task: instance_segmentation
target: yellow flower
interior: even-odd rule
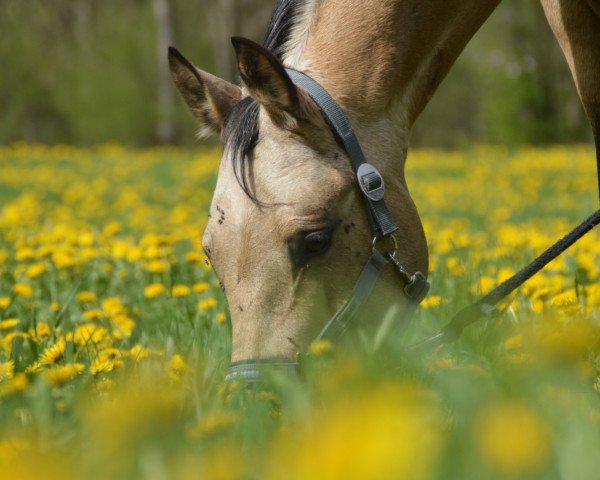
[[[217,306],[217,302],[215,298],[209,297],[210,298],[203,299],[198,302],[198,308],[202,310],[207,310],[213,308]]]
[[[55,313],[58,313],[62,307],[61,308],[61,304],[57,302],[52,302],[50,306],[51,311]]]
[[[168,366],[168,375],[171,380],[176,381],[180,381],[187,368],[188,368],[186,362],[180,354],[176,354],[171,357]]]
[[[167,272],[170,268],[170,265],[168,261],[156,259],[149,262],[146,267],[146,270],[151,273],[163,273]]]
[[[78,293],[77,292],[76,299],[77,301],[81,303],[95,303],[97,300],[97,294],[91,291],[82,291]]]
[[[78,345],[83,346],[90,344],[98,344],[104,340],[107,333],[105,328],[91,323],[88,323],[83,325],[77,326],[74,333],[74,343]]]
[[[330,341],[326,340],[318,340],[311,344],[309,349],[310,353],[316,356],[323,356],[329,354],[333,350],[333,346]]]
[[[47,270],[47,265],[44,263],[36,263],[29,266],[26,273],[27,277],[34,279],[39,277],[44,274]]]
[[[33,294],[33,288],[28,284],[20,283],[16,283],[13,287],[12,291],[16,294],[15,295],[27,298],[31,297]]]
[[[82,313],[82,318],[86,320],[97,320],[103,317],[104,313],[102,310],[98,309],[94,309],[90,310],[87,310]]]
[[[542,469],[548,461],[552,444],[552,440],[549,427],[545,421],[535,410],[524,404],[513,402],[491,406],[479,414],[474,427],[474,434],[478,448],[485,459],[493,468],[503,473],[517,477],[522,477],[534,474]]]
[[[46,365],[54,363],[63,357],[66,350],[66,341],[64,338],[60,338],[56,343],[45,348],[38,360],[41,365]]]
[[[123,363],[120,359],[101,357],[97,357],[92,363],[90,367],[90,373],[93,375],[97,375],[103,373],[107,373],[112,371],[116,368],[121,367]]]
[[[85,368],[84,364],[78,363],[73,364],[69,364],[52,367],[52,368],[43,372],[44,379],[52,386],[60,386],[74,379],[79,374],[83,372]]]
[[[173,297],[184,297],[189,295],[191,291],[190,287],[186,285],[181,284],[177,284],[172,287],[172,292],[171,292]]]
[[[14,375],[14,361],[10,360],[6,362],[0,362],[0,382],[7,380],[12,379]]]
[[[135,321],[129,317],[125,315],[119,315],[110,320],[112,328],[113,326],[112,336],[116,339],[121,339],[130,337],[136,325]]]
[[[226,320],[226,316],[223,312],[219,312],[216,316],[216,320],[218,324],[222,325],[225,324]]]
[[[194,292],[198,293],[202,293],[206,291],[210,288],[210,286],[208,282],[198,282],[200,283],[195,283],[192,288]]]
[[[151,299],[156,297],[164,293],[166,289],[164,285],[159,283],[152,283],[154,284],[147,285],[144,290],[144,296],[147,298]]]
[[[19,319],[17,318],[7,318],[7,319],[0,321],[0,329],[3,330],[9,330],[13,328],[19,324]]]
[[[421,307],[425,309],[434,308],[439,307],[443,302],[443,300],[441,296],[437,295],[431,295],[427,297],[420,303]]]
[[[0,297],[0,309],[4,309],[8,308],[11,304],[12,301],[11,298],[7,297]]]
[[[0,397],[6,396],[25,391],[29,386],[29,381],[26,374],[22,373],[16,373],[9,383],[0,384]]]

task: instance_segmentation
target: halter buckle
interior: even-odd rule
[[[373,201],[383,200],[385,188],[383,178],[377,169],[369,163],[362,163],[358,168],[356,173],[359,186],[366,197]]]

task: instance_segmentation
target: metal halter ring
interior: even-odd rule
[[[372,252],[379,251],[377,247],[377,243],[380,241],[385,240],[391,240],[391,245],[393,248],[385,253],[388,255],[394,255],[397,250],[398,246],[397,240],[393,234],[391,234],[387,236],[379,239],[377,237],[373,237],[372,242]]]

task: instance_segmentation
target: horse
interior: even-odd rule
[[[375,241],[364,206],[364,199],[346,148],[332,130],[331,122],[308,89],[292,79],[291,70],[304,73],[318,83],[340,107],[352,126],[366,158],[385,182],[385,197],[398,228],[392,248],[395,262],[411,275],[400,277],[395,269],[383,270],[379,283],[360,310],[370,325],[391,309],[400,316],[411,308],[411,301],[397,292],[416,274],[428,276],[428,250],[421,220],[406,183],[404,171],[411,128],[462,50],[498,5],[501,0],[277,0],[263,46],[244,38],[232,38],[242,85],[235,85],[197,68],[173,48],[169,48],[169,64],[174,83],[200,125],[200,134],[220,135],[224,151],[202,244],[229,302],[232,331],[231,358],[233,366],[265,361],[293,363],[335,312],[348,301],[365,262],[370,262]],[[600,132],[600,3],[593,0],[541,0],[542,8],[568,63],[580,98],[591,125],[598,155]]]

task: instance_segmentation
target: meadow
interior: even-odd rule
[[[600,461],[600,231],[593,231],[502,304],[502,316],[470,326],[456,343],[413,353],[403,347],[442,327],[454,313],[513,273],[598,208],[594,153],[590,146],[535,148],[474,147],[460,151],[417,150],[409,153],[407,179],[425,225],[431,254],[431,292],[405,333],[379,354],[371,354],[371,339],[360,335],[346,345],[318,345],[302,379],[271,377],[263,390],[248,390],[242,385],[222,382],[228,364],[230,329],[226,302],[199,244],[221,154],[209,147],[130,149],[110,144],[88,149],[17,144],[0,148],[0,479],[70,478],[211,479],[459,479],[597,479]]]

